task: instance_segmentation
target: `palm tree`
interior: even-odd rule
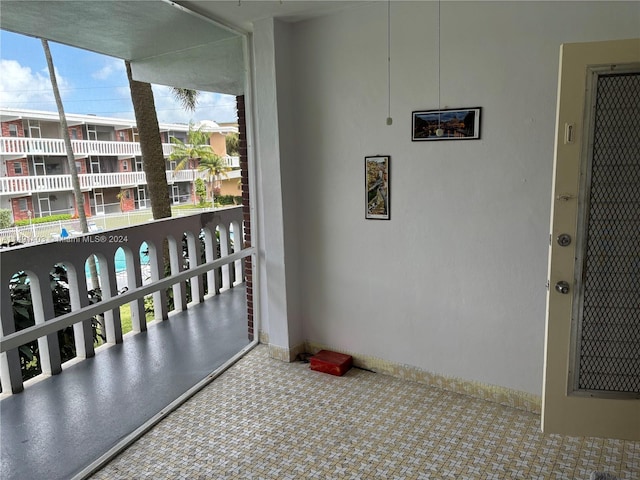
[[[58,112],[67,156],[67,161],[72,181],[73,192],[81,231],[85,233],[89,232],[85,209],[84,196],[81,191],[75,157],[71,143],[69,132],[63,105],[59,90],[51,52],[49,47],[48,40],[42,38],[41,41],[50,76],[50,78]],[[99,287],[98,276],[94,257],[90,255],[89,262],[90,276],[93,290]]]
[[[227,154],[233,156],[239,156],[239,133],[230,133],[226,135],[225,139]]]
[[[143,163],[152,209],[153,218],[157,219],[171,217],[171,210],[166,177],[166,169],[152,88],[149,83],[133,80],[130,63],[125,61],[126,68],[136,120]]]
[[[125,61],[125,63],[139,136],[139,140],[143,161],[143,165],[154,219],[171,217],[170,199],[168,193],[168,184],[166,180],[166,169],[152,88],[150,83],[133,80],[129,61]],[[173,87],[172,92],[186,110],[195,111],[199,92],[185,88]]]
[[[173,152],[170,155],[168,159],[178,161],[174,169],[174,173],[180,171],[189,165],[189,160],[197,160],[209,158],[215,155],[209,143],[209,137],[208,133],[204,132],[200,129],[194,129],[194,125],[190,123],[186,143],[174,137],[170,139],[174,146]]]
[[[214,153],[211,157],[202,158],[199,163],[198,170],[207,172],[208,179],[207,182],[210,188],[212,201],[215,205],[215,188],[220,187],[221,178],[228,178],[227,172],[231,170],[222,157]]]
[[[59,90],[51,52],[49,47],[48,40],[41,38],[42,45],[50,76],[50,79],[59,116],[67,157],[67,161],[71,175],[73,192],[81,231],[85,233],[89,232],[85,209],[84,197],[81,191],[77,168],[74,155],[63,105]],[[94,254],[88,258],[89,274],[93,292],[97,292],[100,286]],[[96,317],[101,332],[106,336],[106,330],[104,322],[100,317]]]
[[[84,205],[84,197],[81,191],[75,158],[71,142],[62,100],[60,95],[52,57],[47,39],[41,39],[46,61],[48,66],[49,73],[60,121],[67,157],[67,161],[72,180],[72,184],[81,230],[84,234],[88,232],[88,227]]]
[[[176,87],[172,87],[172,92],[176,100],[180,102],[184,109],[191,112],[195,111],[197,104],[199,93],[198,91],[184,88]]]
[[[186,142],[176,138],[170,138],[175,147],[169,157],[170,160],[178,161],[174,170],[174,174],[188,167],[190,162],[200,162],[212,160],[217,156],[213,151],[209,143],[209,134],[199,129],[194,129],[194,125],[190,123]]]

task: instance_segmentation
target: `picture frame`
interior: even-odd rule
[[[468,140],[473,140],[480,139],[481,111],[481,107],[475,107],[471,108],[465,108],[412,111],[412,141]]]
[[[365,219],[390,220],[390,156],[386,155],[365,156]]]

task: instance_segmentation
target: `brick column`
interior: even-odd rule
[[[249,180],[246,127],[245,104],[245,96],[236,96],[238,118],[239,140],[239,151],[241,175],[242,205],[243,212],[244,234],[243,245],[248,248],[252,243],[251,234],[250,209]],[[251,257],[245,257],[245,274],[248,328],[248,338],[252,341],[255,335],[254,328],[253,308],[252,263]]]

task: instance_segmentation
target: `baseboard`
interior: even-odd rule
[[[541,397],[529,393],[498,386],[446,376],[429,372],[413,366],[400,364],[374,357],[368,356],[333,348],[329,346],[310,342],[305,342],[305,351],[314,354],[321,350],[326,349],[351,355],[354,361],[354,366],[406,380],[424,384],[483,400],[492,402],[533,413],[540,414],[541,410]]]
[[[269,357],[286,362],[292,362],[296,360],[300,354],[306,352],[306,344],[303,343],[292,348],[281,347],[270,343],[268,333],[261,331],[259,333],[259,342],[268,346],[269,350]]]

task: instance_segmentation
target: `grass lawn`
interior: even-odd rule
[[[120,315],[121,319],[122,331],[123,335],[131,331],[132,331],[132,324],[130,307],[129,304],[120,306]],[[153,313],[146,313],[146,322],[148,323],[153,320]]]

